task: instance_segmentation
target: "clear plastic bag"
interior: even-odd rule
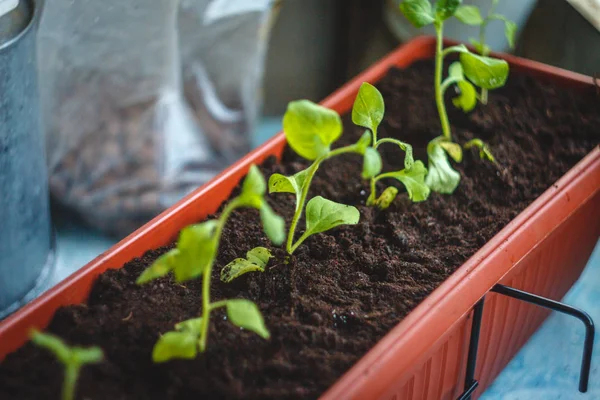
[[[106,1],[82,0],[46,0],[39,36],[39,60],[44,123],[47,137],[51,193],[57,201],[77,211],[86,221],[106,232],[120,236],[127,234],[206,181],[250,149],[250,139],[260,103],[259,89],[262,79],[270,9],[270,1],[240,0],[150,0]]]

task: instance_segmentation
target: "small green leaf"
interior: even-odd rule
[[[464,75],[462,65],[457,61],[451,64],[449,68],[449,76],[454,78],[463,80],[464,79]]]
[[[258,167],[253,164],[250,167],[249,171],[244,180],[242,187],[242,195],[246,194],[250,194],[259,196],[263,196],[266,192],[266,183],[264,178]]]
[[[404,0],[399,6],[401,11],[411,24],[418,28],[431,24],[435,21],[431,5],[428,0]]]
[[[427,174],[427,170],[422,161],[417,160],[412,168],[394,172],[388,173],[385,175],[397,179],[405,186],[410,199],[414,202],[420,202],[425,200],[429,197],[430,189],[425,183],[425,178]]]
[[[479,54],[484,55],[485,55],[489,54],[491,49],[486,45],[481,43],[477,40],[473,38],[468,39],[470,42]]]
[[[248,174],[243,182],[242,193],[238,199],[243,205],[259,209],[262,224],[265,233],[270,240],[278,246],[285,240],[285,223],[282,217],[276,214],[263,197],[266,191],[266,183],[262,174],[256,166],[252,165]],[[280,191],[285,191],[296,190],[293,186],[290,189],[290,185],[296,182],[288,180],[291,179],[275,173],[269,180],[270,192],[274,187],[280,189]]]
[[[334,111],[314,103],[308,100],[300,100],[289,103],[288,107],[283,119],[283,128],[289,144],[294,151],[305,159],[314,160],[330,151],[330,145],[336,141],[342,133],[342,123],[338,114]]]
[[[258,308],[253,302],[243,299],[227,300],[227,312],[230,322],[237,326],[254,332],[263,338],[268,339],[270,338],[270,334],[264,323],[263,317]]]
[[[324,232],[340,225],[347,224],[352,225],[358,223],[360,216],[359,210],[352,206],[345,205],[328,200],[320,196],[316,196],[309,201],[306,207],[306,233],[302,236],[307,236],[319,233]]]
[[[437,0],[435,4],[436,8],[436,13],[437,19],[441,19],[442,21],[453,16],[462,2],[462,0]]]
[[[300,193],[303,185],[305,181],[308,174],[308,170],[303,170],[290,177],[276,173],[272,175],[269,180],[269,193],[292,193],[296,194]]]
[[[276,173],[272,175],[269,180],[269,193],[292,193],[296,195],[296,210],[299,205],[301,193],[302,188],[306,179],[308,175],[308,170],[303,170],[290,177]]]
[[[267,266],[269,260],[274,257],[270,251],[267,248],[258,246],[252,249],[247,252],[246,255],[247,260],[263,268]]]
[[[69,347],[64,341],[57,336],[49,333],[43,333],[33,329],[30,333],[31,341],[37,346],[45,349],[51,352],[57,359],[60,362],[67,367],[71,366],[81,366],[87,364],[92,364],[101,362],[103,360],[104,356],[102,349],[96,346],[86,348],[77,346],[73,347]]]
[[[255,194],[249,193],[245,193],[247,194],[241,194],[238,198],[239,202],[239,206],[243,206],[258,209],[262,206],[263,202],[263,197]]]
[[[509,44],[510,48],[514,49],[515,45],[515,37],[518,26],[513,22],[505,19],[504,21],[505,25],[505,36]]]
[[[385,108],[383,96],[381,94],[374,86],[366,82],[363,82],[360,88],[354,103],[352,111],[352,122],[357,125],[371,130],[372,132],[376,132],[379,125],[383,119]]]
[[[454,53],[452,52],[459,53],[468,53],[469,51],[469,49],[463,44],[458,44],[460,45],[451,46],[444,49],[444,52],[449,53]]]
[[[469,112],[473,110],[477,103],[477,93],[475,87],[469,82],[465,80],[457,81],[457,85],[461,93],[456,97],[452,99],[454,106],[461,109],[465,112]]]
[[[238,258],[229,263],[222,269],[220,277],[221,281],[228,283],[242,275],[251,272],[257,271],[264,272],[266,266],[269,260],[272,256],[269,250],[263,247],[257,247],[247,252],[246,259],[242,258]]]
[[[294,176],[289,177],[278,173],[275,173],[270,176],[269,181],[269,193],[297,193],[301,190]],[[305,172],[304,170],[300,172]]]
[[[217,239],[215,235],[215,231],[219,222],[216,220],[210,220],[202,223],[188,226],[181,231],[177,244],[178,253],[176,259],[174,270],[175,277],[177,282],[181,282],[196,278],[202,274],[206,268],[210,267],[214,261],[217,249]]]
[[[479,10],[476,6],[467,5],[463,6],[459,6],[454,15],[455,17],[465,24],[475,26],[481,25],[484,21]]]
[[[413,166],[415,162],[413,154],[413,147],[409,144],[404,142],[398,141],[397,142],[398,146],[405,152],[405,156],[404,163],[405,169],[411,169]]]
[[[364,154],[363,167],[362,178],[367,179],[371,178],[377,175],[381,172],[382,166],[382,160],[380,155],[376,149],[372,147],[366,149]]]
[[[364,154],[366,150],[371,144],[372,138],[372,134],[370,131],[366,130],[357,142],[356,144],[357,150],[359,154],[364,155]]]
[[[198,350],[198,336],[188,332],[178,332],[170,331],[161,336],[153,348],[152,358],[155,363],[160,363],[168,361],[172,359],[193,359],[196,357]]]
[[[446,152],[440,144],[438,140],[434,139],[429,143],[427,148],[429,160],[428,173],[425,182],[433,191],[446,194],[451,194],[456,188],[460,181],[460,174],[452,168],[448,160]]]
[[[71,349],[66,345],[64,341],[57,336],[49,333],[43,333],[36,330],[31,330],[30,335],[31,341],[37,346],[45,349],[50,351],[60,362],[64,364],[68,364],[71,358]]]
[[[264,272],[264,268],[251,262],[246,259],[242,258],[236,258],[225,266],[221,271],[220,278],[222,282],[228,283],[247,273],[257,271]]]
[[[250,168],[248,173],[243,181],[241,194],[238,199],[241,205],[254,208],[260,209],[264,201],[263,197],[266,192],[266,183],[264,178],[258,167],[253,164]]]
[[[509,71],[509,67],[506,61],[464,52],[460,54],[460,61],[462,65],[464,73],[468,79],[478,86],[485,89],[495,89],[503,86],[507,79]]]
[[[457,162],[461,162],[463,158],[462,150],[460,146],[460,145],[457,144],[453,142],[445,140],[441,140],[440,139],[439,144],[448,154],[453,159]]]
[[[473,147],[475,147],[479,149],[479,155],[482,160],[486,159],[492,162],[495,162],[495,158],[492,153],[488,146],[480,139],[475,138],[471,140],[464,145],[464,149],[469,149]]]
[[[83,348],[81,347],[73,347],[72,350],[72,358],[75,363],[79,365],[92,364],[99,363],[104,359],[104,355],[102,349],[98,347]]]
[[[488,19],[503,21],[504,23],[504,30],[505,36],[511,48],[514,48],[515,42],[515,36],[518,26],[514,22],[509,20],[505,17],[503,15],[494,13],[489,16]]]
[[[158,278],[162,277],[166,275],[175,268],[176,262],[176,258],[179,252],[179,250],[175,248],[170,250],[166,253],[162,255],[155,260],[152,265],[143,271],[136,281],[136,284],[141,285]]]
[[[281,245],[285,239],[286,234],[285,231],[285,222],[283,218],[274,212],[267,202],[264,199],[260,208],[260,216],[264,231],[267,236],[272,243],[276,245]]]
[[[496,162],[495,158],[490,149],[487,145],[480,151],[480,158],[483,159],[485,158],[486,159],[492,162]]]
[[[196,337],[200,336],[202,328],[202,318],[198,317],[200,318],[195,318],[183,321],[175,325],[175,329],[180,332],[188,333],[196,336]]]
[[[396,139],[389,138],[385,138],[378,141],[380,145],[384,140],[386,144],[387,143],[391,143],[396,144],[399,148],[405,152],[404,163],[405,168],[408,169],[412,168],[413,164],[414,164],[413,147],[409,144]]]
[[[398,188],[391,186],[385,189],[380,196],[375,202],[375,204],[379,209],[384,210],[388,208],[392,203],[396,197],[398,193]]]

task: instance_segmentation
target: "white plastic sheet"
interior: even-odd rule
[[[46,0],[39,36],[39,61],[44,123],[47,137],[51,193],[57,201],[76,210],[86,221],[107,232],[122,237],[209,179],[249,150],[251,133],[261,104],[260,97],[271,1],[173,0]]]

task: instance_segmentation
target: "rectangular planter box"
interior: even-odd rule
[[[453,399],[462,394],[473,307],[485,294],[487,299],[483,318],[478,360],[475,378],[481,383],[475,396],[488,386],[548,315],[548,311],[488,292],[495,284],[500,283],[555,299],[561,298],[578,278],[586,263],[600,234],[600,147],[596,148],[510,223],[452,275],[376,345],[323,395],[323,399]],[[109,268],[119,268],[125,263],[149,250],[172,242],[183,227],[201,220],[218,208],[245,174],[252,163],[260,163],[271,155],[280,156],[286,144],[284,134],[279,134],[199,189],[100,256],[47,293],[0,324],[0,360],[26,342],[29,327],[45,328],[59,306],[85,302],[95,278]],[[322,104],[344,114],[350,110],[360,85],[364,81],[375,83],[393,66],[404,67],[419,59],[431,58],[435,50],[434,38],[423,37],[414,40],[398,49],[327,98]],[[513,71],[584,90],[590,90],[594,87],[591,78],[507,55],[496,55],[508,60]]]

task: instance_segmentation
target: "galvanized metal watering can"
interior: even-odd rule
[[[37,0],[0,0],[0,318],[15,310],[23,303],[35,295],[52,265],[52,235],[47,184],[47,172],[44,139],[41,122],[39,102],[36,56],[36,35],[42,2]]]

